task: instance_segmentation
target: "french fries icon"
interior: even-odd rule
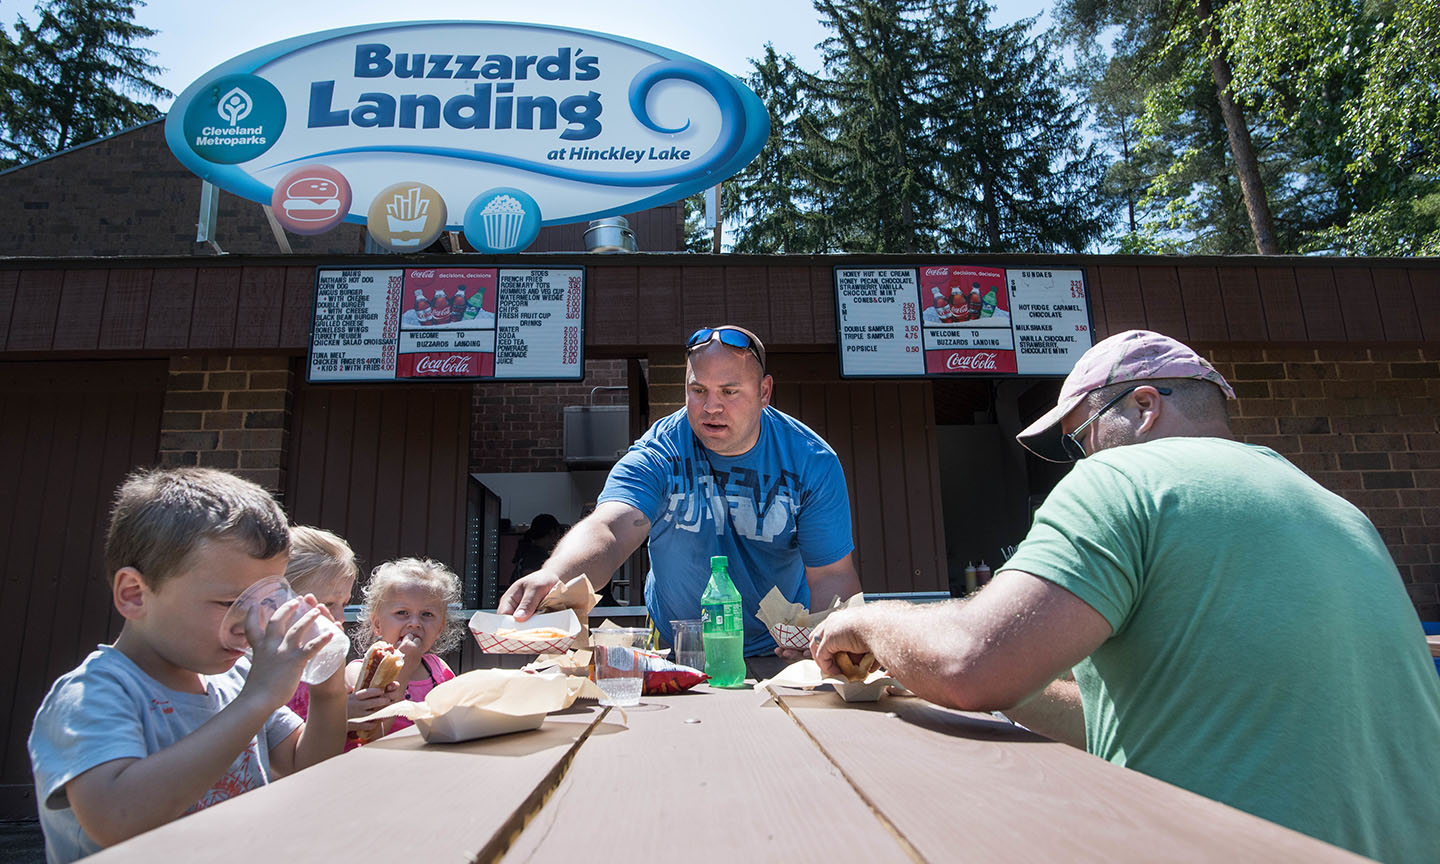
[[[876,667],[876,661],[873,653],[866,653],[857,660],[853,653],[841,651],[836,653],[834,658],[842,673],[847,680],[857,682],[865,680]]]

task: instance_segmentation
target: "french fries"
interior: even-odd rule
[[[873,653],[866,653],[856,661],[855,655],[849,652],[842,651],[835,654],[834,658],[842,673],[847,680],[854,682],[863,681],[877,665]]]
[[[495,635],[499,637],[534,641],[539,640],[553,640],[566,638],[569,634],[551,627],[538,627],[523,630],[512,628],[501,628],[497,630]]]

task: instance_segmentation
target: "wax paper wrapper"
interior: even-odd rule
[[[816,661],[807,659],[791,664],[772,677],[756,684],[755,690],[777,687],[812,690],[826,684],[831,685],[840,698],[847,702],[874,702],[887,693],[887,688],[903,691],[903,687],[880,668],[873,671],[861,682],[852,682],[842,677],[824,677]]]
[[[862,606],[864,601],[863,593],[858,593],[843,601],[836,597],[828,609],[812,613],[804,604],[788,602],[777,588],[773,588],[762,598],[757,611],[757,618],[766,624],[772,637],[780,647],[804,651],[808,650],[810,638],[815,627],[836,609]]]
[[[523,623],[517,623],[513,616],[481,611],[477,611],[470,620],[469,627],[481,650],[486,653],[507,654],[542,654],[564,652],[573,646],[581,631],[582,625],[574,610],[567,610],[533,615]],[[563,634],[561,638],[518,638],[514,636],[503,636],[496,632],[502,629],[529,630],[534,628],[550,628]]]
[[[569,707],[584,691],[586,682],[557,672],[535,673],[520,670],[484,669],[465,673],[434,687],[421,703],[403,700],[371,714],[352,719],[352,724],[399,716],[412,720],[427,743],[449,743],[538,728],[547,713]]]
[[[580,630],[570,646],[556,650],[562,651],[568,648],[589,648],[589,631],[588,622],[589,614],[600,599],[593,589],[593,585],[584,573],[574,578],[553,588],[539,604],[536,612],[543,613],[556,612],[568,609],[573,610],[580,623]]]

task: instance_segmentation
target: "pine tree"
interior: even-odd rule
[[[770,136],[760,154],[725,186],[723,210],[739,223],[732,251],[741,253],[770,254],[785,252],[793,254],[836,252],[834,233],[830,228],[829,206],[820,181],[830,173],[818,160],[823,155],[804,146],[806,141],[816,136],[824,124],[808,93],[806,76],[790,55],[779,56],[768,42],[763,60],[753,61],[754,71],[746,82],[767,107],[770,117]]]
[[[932,252],[952,250],[1027,251],[1080,250],[1098,236],[1102,223],[1096,212],[1103,163],[1079,144],[1080,110],[1051,79],[1059,74],[1045,43],[1027,38],[1027,26],[988,30],[988,8],[979,0],[813,0],[830,35],[821,46],[823,70],[811,75],[770,50],[756,65],[750,84],[771,109],[771,139],[755,162],[734,179],[743,223],[735,250],[751,252]]]
[[[0,88],[6,95],[0,103],[0,162],[7,164],[29,161],[161,116],[155,105],[133,99],[128,94],[156,100],[174,95],[150,79],[163,70],[149,62],[154,52],[134,44],[157,31],[134,23],[135,8],[143,0],[49,0],[38,9],[38,21],[33,27],[21,19],[15,23],[16,36],[0,45]]]
[[[1082,144],[1083,111],[1057,84],[1063,75],[1046,42],[1028,37],[1031,20],[997,28],[988,27],[988,7],[978,2],[955,4],[937,15],[932,112],[936,139],[945,149],[937,164],[941,179],[939,200],[944,208],[941,232],[945,248],[969,251],[1081,251],[1102,233],[1105,223],[1101,206],[1104,163],[1093,146]]]

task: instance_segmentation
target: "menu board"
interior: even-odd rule
[[[367,382],[441,378],[451,380],[582,380],[583,374],[584,268],[515,268],[441,267],[329,269],[317,270],[307,378],[312,382]]]
[[[919,267],[836,267],[834,271],[841,377],[911,377],[965,375],[1065,375],[1094,340],[1084,270],[1035,267],[1010,268],[967,264]]]

